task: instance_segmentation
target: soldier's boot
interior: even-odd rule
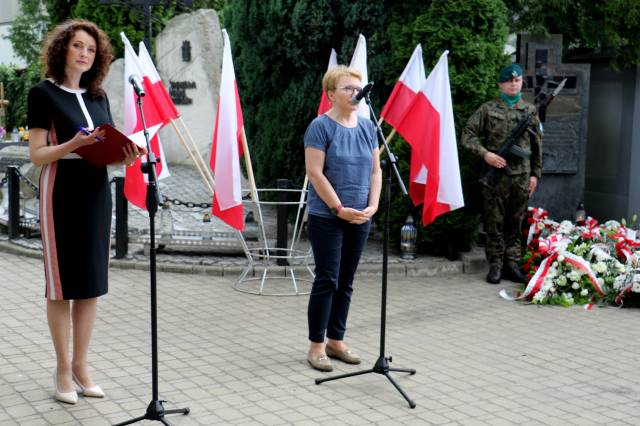
[[[525,284],[527,280],[525,276],[522,272],[520,268],[517,264],[512,263],[505,266],[502,271],[504,278],[513,282]]]
[[[501,267],[498,265],[490,265],[490,268],[488,273],[486,277],[486,281],[491,284],[496,284],[500,283],[501,277]]]

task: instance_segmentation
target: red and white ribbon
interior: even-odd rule
[[[622,255],[624,257],[625,263],[629,263],[634,267],[636,266],[638,262],[638,258],[636,254],[629,249],[629,248],[624,247],[619,249],[619,251]]]
[[[599,239],[600,235],[601,235],[597,220],[591,217],[588,217],[585,222],[586,231],[582,232],[581,237],[584,239]]]
[[[545,258],[532,278],[530,279],[524,292],[518,296],[509,295],[505,289],[502,289],[499,294],[503,299],[512,301],[526,299],[535,295],[543,285],[544,279],[547,275],[551,266],[558,256],[557,252]]]
[[[564,262],[570,264],[576,269],[582,271],[588,277],[594,288],[602,297],[604,292],[600,285],[596,276],[589,264],[586,260],[572,253],[566,252],[562,254],[565,257]]]
[[[531,211],[531,218],[528,220],[531,224],[528,232],[527,241],[527,247],[533,239],[540,231],[538,227],[539,223],[544,221],[548,216],[548,212],[541,208],[532,208]]]
[[[548,237],[539,241],[539,250],[543,255],[548,252],[557,252],[564,251],[570,242],[570,240],[567,236],[560,234],[553,234]]]
[[[567,252],[553,252],[551,255],[544,259],[537,271],[528,283],[524,292],[518,296],[509,295],[505,289],[501,290],[499,294],[503,299],[512,301],[526,299],[535,296],[542,286],[554,261],[558,260],[560,254],[564,257],[563,262],[569,264],[575,269],[580,271],[587,276],[596,291],[603,297],[604,293],[595,274],[586,260],[574,254]]]

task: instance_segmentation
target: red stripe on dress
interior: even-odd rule
[[[62,300],[63,296],[58,264],[54,222],[53,217],[52,197],[57,169],[57,160],[44,166],[40,181],[40,203],[41,231],[43,242],[43,251],[45,268],[46,296],[49,300]],[[50,132],[52,146],[58,145],[57,135],[53,123]]]

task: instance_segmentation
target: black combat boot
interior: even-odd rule
[[[525,276],[521,271],[518,265],[514,264],[509,264],[504,267],[502,272],[505,279],[509,280],[513,282],[525,284],[527,280]]]
[[[501,270],[500,266],[496,265],[491,265],[488,273],[486,277],[486,281],[491,284],[496,284],[500,283],[501,277]]]

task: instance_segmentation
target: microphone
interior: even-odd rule
[[[139,76],[135,74],[131,74],[128,78],[128,82],[132,85],[135,92],[139,97],[144,97],[146,94]]]
[[[371,92],[374,85],[373,81],[367,84],[357,95],[353,96],[351,101],[353,105],[357,105],[364,97],[368,96],[370,92]]]

